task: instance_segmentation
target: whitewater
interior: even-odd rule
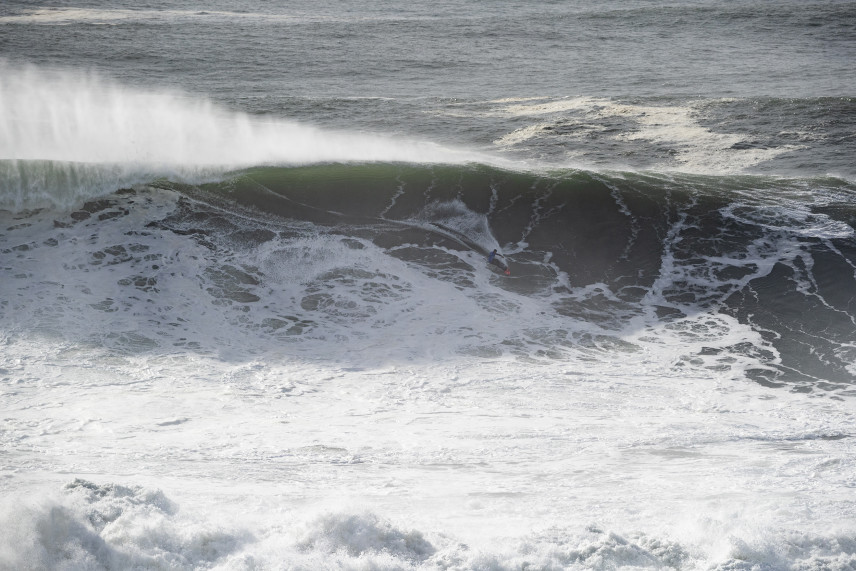
[[[0,569],[456,569],[852,569],[856,564],[855,344],[856,221],[852,83],[852,6],[837,2],[769,6],[627,2],[605,9],[580,5],[528,7],[502,2],[489,14],[474,7],[293,4],[286,9],[253,5],[35,6],[13,2],[0,12],[0,188]],[[593,37],[612,66],[589,66]],[[682,53],[689,37],[700,49],[665,66],[662,55]],[[504,257],[510,277],[486,263],[493,248]]]

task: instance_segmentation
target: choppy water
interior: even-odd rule
[[[0,397],[1,567],[13,569],[615,569],[850,569],[856,561],[853,454],[856,254],[854,197],[856,16],[852,2],[651,2],[518,4],[500,1],[460,5],[184,3],[38,5],[15,1],[0,7]],[[508,277],[485,263],[495,247],[512,271]]]

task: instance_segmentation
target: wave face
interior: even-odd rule
[[[461,271],[448,270],[453,281],[471,284],[480,257],[498,245],[513,269],[513,277],[500,287],[541,298],[552,314],[573,322],[596,324],[612,340],[639,340],[658,330],[668,331],[672,341],[687,349],[675,366],[691,363],[710,369],[735,369],[762,383],[796,382],[817,388],[828,383],[852,383],[854,313],[849,301],[854,279],[852,186],[839,180],[791,181],[758,177],[707,178],[703,177],[571,172],[542,176],[497,170],[489,167],[421,167],[397,165],[328,165],[289,169],[253,169],[225,183],[203,187],[209,192],[257,210],[334,229],[359,227],[394,256],[433,268],[437,248],[453,250],[440,265],[451,263]],[[728,317],[755,334],[736,341],[722,321]],[[557,330],[552,343],[574,345],[582,341],[579,336]],[[529,350],[542,341],[531,338]]]
[[[850,300],[855,272],[852,185],[837,179],[787,180],[759,177],[713,177],[572,171],[541,175],[501,170],[486,166],[424,166],[370,163],[255,168],[234,173],[224,181],[190,185],[163,180],[152,187],[86,203],[82,209],[57,216],[55,233],[101,231],[98,221],[141,210],[141,220],[125,230],[132,235],[157,230],[192,238],[193,249],[211,248],[201,268],[193,264],[213,302],[244,307],[257,330],[275,322],[271,333],[305,336],[307,331],[326,331],[314,340],[327,339],[338,326],[356,336],[373,335],[373,329],[411,330],[412,337],[426,336],[434,326],[405,318],[418,304],[417,286],[401,282],[402,271],[454,290],[472,310],[505,313],[521,301],[492,302],[483,285],[534,302],[540,310],[474,344],[462,339],[450,341],[444,352],[576,359],[590,350],[635,352],[653,343],[677,346],[668,370],[726,371],[771,386],[787,385],[810,391],[847,391],[854,380],[852,338],[856,321]],[[164,277],[162,263],[147,264],[126,245],[94,249],[80,265],[126,262],[141,268],[121,283],[146,291],[159,292]],[[285,279],[289,285],[287,320],[256,308],[267,307],[265,286]],[[498,280],[483,268],[484,256],[497,247],[511,268],[511,278]],[[179,193],[175,211],[163,216],[159,209],[169,209],[169,193]],[[109,300],[92,299],[87,306],[120,303],[114,296]],[[168,201],[152,213],[143,205]],[[174,304],[154,298],[155,307]],[[400,314],[388,312],[393,299]]]

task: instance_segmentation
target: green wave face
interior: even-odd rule
[[[511,171],[483,165],[416,165],[404,163],[362,163],[358,164],[325,164],[291,168],[265,167],[236,172],[229,180],[192,187],[174,186],[190,197],[229,211],[241,210],[295,225],[310,224],[327,232],[371,241],[391,255],[432,269],[438,279],[466,282],[470,262],[443,269],[436,260],[438,250],[478,258],[498,247],[513,276],[502,286],[523,294],[550,298],[553,312],[598,324],[612,331],[630,331],[639,319],[654,319],[676,326],[689,316],[724,314],[763,333],[780,356],[774,370],[756,370],[757,380],[770,384],[781,377],[796,379],[823,378],[851,382],[849,340],[854,332],[849,292],[856,288],[853,185],[837,178],[787,179],[756,176],[721,177],[648,173],[565,171],[542,173]]]

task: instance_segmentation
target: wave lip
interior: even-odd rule
[[[0,63],[0,161],[6,162],[0,170],[0,208],[30,208],[48,203],[63,204],[62,195],[96,196],[110,191],[98,181],[107,180],[117,184],[131,184],[162,177],[193,182],[217,172],[264,164],[294,165],[330,162],[361,162],[460,163],[484,159],[476,154],[425,142],[402,140],[375,134],[326,131],[313,126],[278,118],[262,118],[221,108],[209,101],[167,91],[148,91],[129,88],[94,74],[14,66]]]

